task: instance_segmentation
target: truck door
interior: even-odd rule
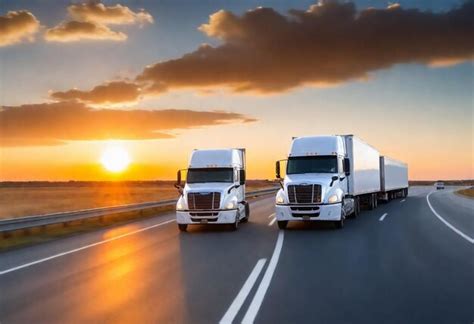
[[[340,181],[340,187],[346,194],[348,191],[348,178],[345,173],[344,168],[344,158],[340,156],[338,158],[338,174]]]
[[[239,184],[240,185],[238,189],[237,190],[237,197],[239,202],[244,201],[245,199],[245,170],[243,170],[235,169],[236,177],[235,177],[237,184]]]

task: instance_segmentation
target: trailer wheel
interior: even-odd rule
[[[375,201],[374,196],[372,193],[368,198],[369,202],[368,207],[369,210],[371,210],[375,209]]]
[[[360,214],[360,202],[359,197],[356,197],[354,200],[354,212],[352,217],[355,218],[359,216]]]
[[[186,232],[187,230],[187,226],[189,225],[185,224],[178,224],[178,227],[181,232]]]
[[[288,221],[277,221],[279,229],[283,229],[282,230],[286,229],[287,225],[288,225]]]

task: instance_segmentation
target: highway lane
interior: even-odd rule
[[[275,242],[277,229],[268,227],[268,217],[273,211],[273,196],[251,202],[251,223],[242,224],[238,232],[232,232],[224,227],[190,227],[190,232],[180,235],[174,222],[100,245],[5,274],[0,276],[0,323],[42,322],[46,323],[73,322],[184,322],[202,323],[217,322],[223,315],[258,260],[270,256]],[[64,251],[97,242],[99,237],[103,239],[148,226],[151,221],[146,221],[51,242],[31,248],[41,257],[57,254],[62,246]],[[5,270],[4,263],[10,266],[31,262],[34,254],[26,248],[0,255],[0,270]],[[173,218],[174,214],[156,218],[155,223],[165,222]]]
[[[425,198],[431,188],[416,188],[405,201],[395,200],[372,211],[362,213],[361,218],[347,224],[343,231],[334,232],[322,226],[313,226],[312,230],[304,226],[295,226],[285,233],[285,241],[279,265],[256,322],[307,323],[470,323],[474,320],[474,247],[439,221],[427,206]],[[379,216],[386,213],[386,217],[381,222]],[[433,200],[443,197],[433,196]]]
[[[466,234],[472,238],[474,237],[474,199],[473,199],[453,193],[458,189],[448,188],[444,190],[438,190],[432,193],[429,198],[433,208],[447,221],[455,227],[463,230]]]
[[[251,203],[251,221],[236,232],[214,227],[191,227],[189,233],[180,234],[173,222],[21,269],[0,275],[0,323],[113,322],[161,322],[215,323],[219,321],[233,305],[252,271],[259,262],[263,264],[235,312],[234,323],[241,322],[265,279],[270,279],[255,319],[257,323],[365,323],[369,322],[440,323],[472,322],[474,318],[474,270],[473,245],[448,228],[432,213],[425,198],[432,188],[411,188],[405,201],[395,200],[372,211],[364,211],[358,219],[347,221],[344,229],[336,230],[329,224],[290,224],[284,236],[273,274],[269,267],[279,232],[270,215],[274,212],[273,197],[259,199]],[[172,220],[175,215],[169,214],[156,218],[0,254],[0,271],[142,228]],[[430,195],[431,204],[445,217],[451,217],[454,209],[460,217],[467,216],[448,201],[443,192]],[[466,223],[455,223],[460,227]]]

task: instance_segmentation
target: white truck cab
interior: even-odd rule
[[[239,223],[248,221],[249,215],[249,206],[245,198],[245,167],[245,149],[211,149],[209,150],[194,150],[191,155],[190,162],[187,171],[185,184],[183,185],[181,180],[182,170],[178,170],[176,187],[181,193],[176,205],[176,214],[178,226],[181,231],[186,231],[188,224],[231,224],[234,230],[238,228]]]
[[[326,221],[333,221],[337,227],[342,227],[344,219],[353,210],[354,200],[347,195],[348,189],[348,176],[350,172],[349,162],[347,158],[344,139],[340,136],[316,136],[295,138],[294,137],[287,162],[286,174],[283,180],[282,185],[276,196],[276,216],[279,228],[284,229],[289,221],[315,220]],[[276,163],[276,176],[281,179],[280,172],[280,161]]]

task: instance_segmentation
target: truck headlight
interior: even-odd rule
[[[283,191],[280,190],[277,194],[275,200],[276,204],[283,204],[285,203],[285,199]]]
[[[180,198],[177,202],[176,206],[176,210],[185,210],[185,205],[182,198]]]
[[[235,201],[231,201],[227,203],[225,207],[227,209],[235,209],[236,207],[236,203]]]
[[[332,195],[331,195],[328,200],[328,203],[333,204],[331,203],[336,203],[340,201],[338,195],[336,194]]]

